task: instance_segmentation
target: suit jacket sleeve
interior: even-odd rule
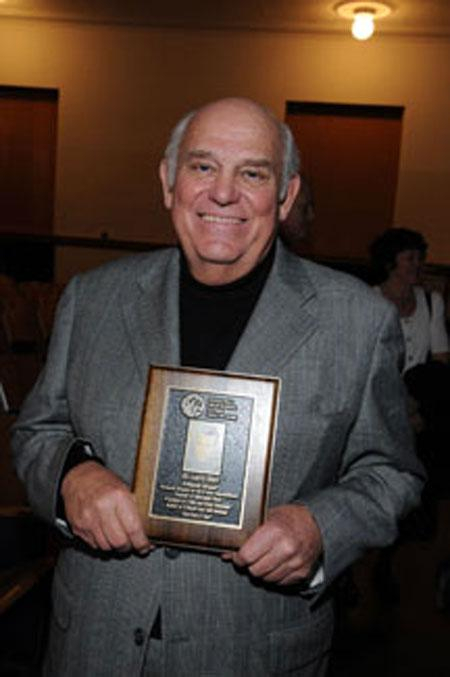
[[[18,475],[26,486],[30,505],[35,512],[47,521],[53,521],[55,517],[59,480],[68,451],[76,436],[71,424],[67,398],[67,362],[70,351],[70,344],[76,299],[75,289],[78,282],[74,279],[67,287],[59,303],[46,364],[31,392],[26,399],[12,433],[12,450]]]
[[[397,535],[397,521],[419,502],[424,478],[423,470],[413,450],[412,433],[406,413],[403,384],[399,376],[398,362],[401,339],[399,323],[393,313],[386,311],[374,347],[368,376],[357,416],[349,432],[342,458],[339,474],[336,483],[306,498],[302,503],[308,505],[320,527],[324,545],[324,556],[323,560],[326,583],[330,582],[368,548],[382,546],[394,541]]]

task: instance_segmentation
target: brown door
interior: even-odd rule
[[[0,233],[43,235],[51,234],[53,229],[54,181],[55,169],[57,108],[58,94],[56,90],[0,86]]]
[[[315,213],[315,218],[307,237],[300,248],[303,253],[319,257],[356,258],[366,258],[368,246],[372,239],[384,229],[393,225],[393,221],[398,173],[403,107],[396,107],[288,102],[286,108],[286,120],[293,132],[302,156],[302,172],[309,182],[313,194]]]

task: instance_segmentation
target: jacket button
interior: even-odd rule
[[[181,553],[179,549],[169,547],[165,547],[164,550],[164,555],[169,559],[176,559]]]
[[[136,628],[134,631],[134,642],[136,646],[142,646],[145,640],[145,636],[144,632],[142,628]]]

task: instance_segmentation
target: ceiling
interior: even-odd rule
[[[225,29],[242,29],[305,32],[342,32],[348,30],[348,21],[337,16],[334,10],[337,0],[188,0],[163,0],[159,2],[152,0],[0,0],[0,16],[40,19],[171,27]],[[377,29],[379,33],[416,36],[450,37],[450,0],[387,0],[394,12],[388,17],[378,21]]]

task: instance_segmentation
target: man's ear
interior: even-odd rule
[[[173,191],[169,184],[168,173],[168,166],[167,161],[164,157],[160,162],[159,169],[159,176],[161,181],[163,193],[164,204],[166,208],[170,210],[173,204]]]
[[[280,222],[284,221],[287,217],[296,198],[300,190],[301,183],[300,176],[296,173],[290,180],[288,184],[287,190],[282,202],[279,203],[278,208],[278,219]]]

